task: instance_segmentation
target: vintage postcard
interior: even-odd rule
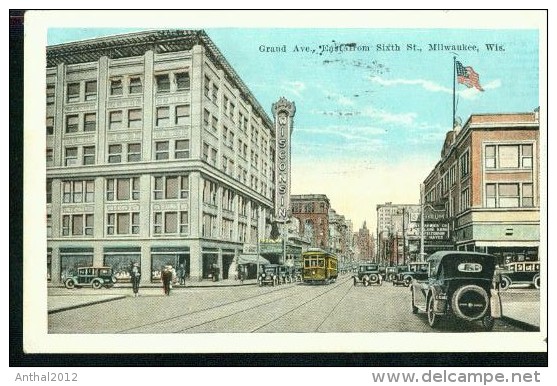
[[[388,352],[545,352],[547,348],[547,67],[547,25],[543,11],[190,11],[162,12],[86,11],[39,11],[25,14],[25,155],[24,348],[27,353]]]

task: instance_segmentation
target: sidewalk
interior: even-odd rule
[[[125,298],[133,296],[130,283],[120,283],[109,289],[104,287],[100,289],[96,290],[87,287],[69,290],[62,286],[49,286],[47,290],[48,296],[47,306],[49,314],[64,311],[81,307]],[[242,281],[236,280],[223,280],[214,282],[206,280],[202,281],[187,281],[185,286],[181,285],[173,285],[173,291],[179,291],[192,288],[226,287],[256,285],[257,279],[251,279]],[[148,283],[140,286],[140,296],[162,296],[162,283]]]
[[[503,320],[520,328],[530,331],[540,331],[540,290],[519,288],[510,288],[509,290],[501,292]]]

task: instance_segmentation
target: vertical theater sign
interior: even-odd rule
[[[277,102],[272,105],[273,116],[275,121],[276,141],[276,152],[275,174],[276,178],[275,201],[275,219],[280,222],[285,222],[288,220],[290,204],[290,196],[291,154],[291,135],[293,128],[293,118],[296,110],[294,102],[289,101],[282,96]]]

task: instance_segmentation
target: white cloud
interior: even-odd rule
[[[383,123],[391,123],[400,124],[408,126],[413,125],[417,116],[417,114],[413,112],[403,113],[398,114],[389,112],[385,110],[378,109],[371,107],[363,110],[362,115],[378,120]]]
[[[367,77],[371,82],[388,87],[402,85],[414,85],[422,87],[425,90],[432,92],[442,92],[448,94],[452,94],[453,90],[452,87],[446,87],[431,81],[423,79],[385,79],[379,76]],[[457,90],[456,94],[464,99],[472,100],[477,98],[482,92],[474,88],[469,88],[462,90]],[[502,83],[500,79],[496,79],[482,86],[484,90],[495,89],[500,87]]]
[[[368,77],[368,79],[375,83],[388,87],[392,86],[403,85],[416,85],[420,86],[426,90],[434,92],[445,92],[452,93],[452,88],[448,88],[440,85],[431,81],[420,79],[384,79],[379,76]]]
[[[306,86],[304,82],[300,81],[283,81],[283,82],[280,88],[295,96],[300,99],[302,98],[302,93],[306,88]]]

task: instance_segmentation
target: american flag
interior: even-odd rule
[[[470,88],[474,87],[480,91],[484,91],[479,82],[479,74],[475,72],[471,66],[463,66],[461,62],[456,61],[456,72],[458,84],[459,83],[463,84]]]

